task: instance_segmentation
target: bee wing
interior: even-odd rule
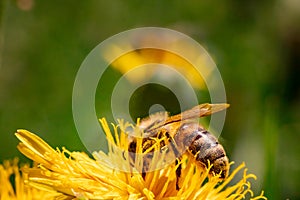
[[[151,131],[155,129],[161,128],[161,127],[172,123],[179,122],[186,120],[194,119],[210,115],[217,112],[221,111],[229,107],[230,105],[225,103],[221,104],[214,104],[204,103],[206,104],[201,104],[192,108],[193,109],[188,110],[176,115],[165,118],[166,119],[161,118],[160,121],[158,121],[148,128],[146,129],[149,131]]]
[[[177,115],[172,116],[168,118],[165,122],[166,124],[171,122],[187,120],[188,119],[192,119],[199,118],[205,116],[211,115],[212,114],[223,110],[229,107],[229,104],[212,104],[204,103],[206,104],[201,104],[192,108],[192,109],[185,111]]]
[[[152,129],[158,125],[160,126],[162,124],[167,120],[169,116],[167,112],[158,112],[153,114],[152,114],[149,116],[145,118],[144,118],[140,121],[139,128],[145,131],[143,132],[146,133],[147,133],[147,130]]]

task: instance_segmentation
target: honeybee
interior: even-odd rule
[[[216,137],[212,135],[209,131],[205,130],[203,126],[198,123],[198,118],[210,115],[225,109],[229,107],[229,104],[212,104],[204,103],[206,104],[201,104],[179,114],[170,117],[167,112],[161,112],[153,114],[148,117],[141,120],[139,127],[143,133],[142,147],[142,151],[146,152],[148,148],[155,144],[156,140],[154,139],[168,138],[160,142],[160,147],[163,148],[169,143],[174,154],[179,158],[182,153],[186,151],[195,158],[195,162],[202,167],[208,167],[208,163],[213,164],[213,165],[210,171],[211,174],[220,174],[220,178],[224,179],[228,176],[229,170],[229,161],[223,146],[218,141]],[[143,160],[143,170],[142,174],[144,178],[146,173],[149,168],[149,164],[152,158],[151,154],[144,157]],[[133,137],[129,144],[128,151],[135,153],[137,146],[137,141]],[[177,177],[180,177],[181,171],[181,166],[178,166],[176,173]],[[178,190],[178,185],[176,185],[176,186]]]

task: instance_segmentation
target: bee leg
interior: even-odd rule
[[[181,161],[178,159],[177,158],[175,163],[177,167],[178,164],[178,166],[176,170],[176,190],[179,190],[180,189],[179,184],[179,180],[181,175],[181,171],[182,167],[181,168],[181,163],[178,163]]]
[[[145,156],[144,154],[143,160],[143,164],[142,173],[141,173],[144,180],[145,180],[146,173],[147,174],[151,169],[150,162],[151,164],[153,157],[153,152],[151,152],[147,153]]]
[[[169,140],[171,140],[170,144],[176,158],[177,158],[175,162],[175,166],[177,166],[176,173],[176,190],[179,190],[180,189],[179,185],[179,181],[181,174],[182,167],[180,162],[181,162],[180,156],[180,152],[178,151],[177,146],[175,140],[171,139]]]
[[[142,172],[142,176],[145,181],[146,172]]]

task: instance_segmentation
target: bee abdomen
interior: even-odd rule
[[[195,140],[189,147],[190,152],[196,156],[196,160],[199,161],[204,162],[202,163],[208,164],[208,159],[211,163],[218,159],[225,156],[226,156],[223,148],[220,144],[216,143],[206,143],[200,139],[199,140]]]
[[[224,149],[222,146],[214,136],[197,123],[188,123],[181,126],[175,136],[176,143],[177,143],[181,150],[188,149],[190,153],[194,156],[197,163],[204,167],[209,167],[209,163],[213,165],[210,171],[215,173],[213,174],[220,174],[221,178],[226,178],[228,174],[229,168],[229,162]]]
[[[200,142],[194,141],[193,144],[189,148],[191,152],[195,157],[196,161],[207,167],[212,164],[211,172],[214,172],[214,174],[220,174],[221,178],[226,178],[228,174],[229,168],[229,162],[227,157],[223,148],[220,144],[216,143],[215,144],[208,147],[210,145],[206,144],[206,147],[201,146],[197,146]],[[200,149],[196,152],[195,149]]]

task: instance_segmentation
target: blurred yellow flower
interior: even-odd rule
[[[177,44],[179,48],[185,49],[197,64],[197,66],[201,68],[201,73],[185,58],[172,52],[160,49],[148,48],[136,50],[133,50],[119,57],[111,63],[111,66],[116,69],[123,74],[125,74],[130,71],[126,76],[132,83],[138,83],[144,80],[148,80],[154,76],[161,77],[162,73],[165,80],[166,79],[173,79],[177,77],[167,77],[173,75],[169,73],[164,73],[163,74],[161,66],[158,66],[150,68],[148,67],[141,68],[138,70],[133,70],[146,64],[162,64],[172,68],[185,78],[194,88],[199,89],[205,89],[206,87],[204,79],[204,76],[208,77],[210,74],[212,69],[206,63],[207,61],[198,54],[197,55],[192,51],[199,52],[182,44]],[[103,55],[106,60],[111,60],[118,55],[121,55],[122,47],[115,46],[111,46]]]
[[[28,182],[29,186],[42,190],[63,195],[59,199],[67,199],[71,198],[80,199],[148,199],[241,199],[250,196],[254,199],[266,199],[263,195],[263,191],[259,196],[254,197],[249,180],[251,178],[257,178],[252,174],[248,174],[244,164],[242,164],[233,171],[226,180],[222,181],[219,179],[219,175],[209,176],[209,170],[211,166],[207,169],[199,168],[185,153],[181,159],[182,169],[180,184],[180,189],[176,190],[176,171],[178,164],[172,164],[160,169],[146,173],[144,177],[138,171],[134,171],[134,166],[132,171],[118,170],[110,166],[112,163],[125,168],[128,163],[128,159],[121,153],[117,149],[123,150],[127,148],[129,143],[127,135],[123,130],[134,126],[119,120],[119,125],[112,125],[111,130],[105,119],[101,119],[100,121],[109,142],[109,150],[108,154],[101,151],[93,153],[94,160],[82,152],[71,152],[64,148],[55,150],[40,138],[31,132],[24,130],[17,130],[16,135],[20,141],[18,148],[23,154],[39,164],[32,168],[26,168],[25,173],[28,173]],[[236,183],[230,183],[236,174],[243,169],[243,178]],[[158,160],[153,159],[153,162],[157,162]]]

